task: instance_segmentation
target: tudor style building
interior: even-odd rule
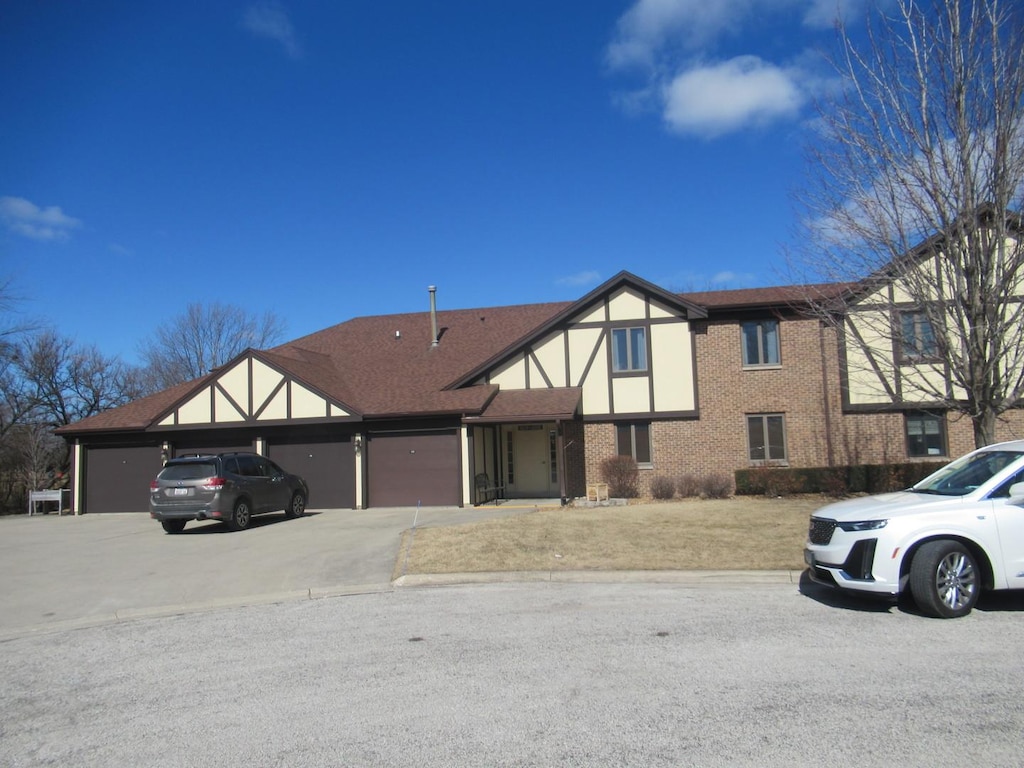
[[[485,488],[509,498],[579,497],[598,476],[602,459],[620,453],[635,457],[646,483],[654,476],[708,475],[767,463],[812,466],[948,457],[973,448],[971,425],[904,398],[869,401],[850,369],[842,336],[806,311],[810,286],[674,294],[624,271],[577,301],[357,318],[266,351],[250,350],[206,376],[58,430],[72,445],[72,508],[77,512],[144,511],[149,483],[167,457],[199,452],[254,449],[306,478],[311,488],[311,509],[478,504]],[[849,297],[849,308],[856,309],[856,296],[847,285],[813,286],[815,296]],[[1023,423],[1016,415],[1005,424],[1009,436]]]

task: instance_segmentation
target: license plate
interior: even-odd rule
[[[177,496],[187,496],[189,493],[189,488],[173,488],[172,491],[172,495]]]

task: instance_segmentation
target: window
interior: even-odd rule
[[[906,414],[905,421],[908,457],[933,457],[946,455],[944,427],[944,417],[925,413]]]
[[[784,417],[780,414],[747,415],[747,422],[749,457],[752,462],[787,462]]]
[[[631,456],[640,465],[652,465],[652,456],[650,436],[650,423],[642,423],[620,424],[616,425],[616,450],[619,455]]]
[[[938,347],[933,327],[925,312],[916,311],[900,313],[900,355],[904,360],[915,361],[937,358],[938,354]]]
[[[646,330],[642,326],[641,327],[612,329],[613,363],[614,372],[635,371],[643,371],[647,369]]]
[[[742,322],[743,354],[743,365],[746,367],[780,365],[779,342],[779,332],[777,319]]]

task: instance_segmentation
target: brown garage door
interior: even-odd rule
[[[133,447],[117,447],[87,448],[85,452],[85,482],[83,511],[91,513],[147,512],[149,507],[149,486],[162,467],[160,446],[137,446]]]
[[[303,477],[310,489],[309,507],[319,509],[345,508],[350,509],[355,508],[355,464],[353,447],[350,439],[333,440],[325,439],[314,441],[286,441],[268,442],[267,449],[268,457],[288,471]]]
[[[453,431],[369,434],[367,441],[368,503],[371,507],[415,506],[419,504],[426,506],[445,506],[458,505],[461,501],[458,435]]]

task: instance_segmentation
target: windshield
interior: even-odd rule
[[[911,488],[914,492],[956,496],[962,496],[975,490],[1011,464],[1022,458],[1023,454],[1018,451],[989,451],[967,456],[953,462]]]

